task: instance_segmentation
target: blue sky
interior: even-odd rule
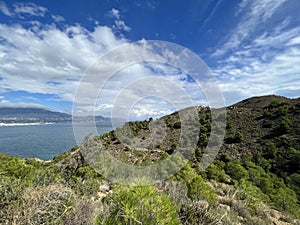
[[[172,42],[182,46],[197,54],[207,65],[216,79],[225,99],[225,104],[229,105],[245,98],[259,95],[274,94],[295,98],[300,96],[300,4],[298,0],[234,0],[162,1],[144,1],[140,0],[124,1],[97,0],[77,1],[42,0],[26,2],[0,1],[0,106],[41,106],[60,111],[71,112],[78,85],[87,70],[101,56],[120,45],[137,41],[158,40]],[[156,65],[149,69],[149,65],[139,64],[125,69],[112,79],[93,107],[97,114],[109,116],[114,104],[112,99],[134,79],[159,74],[178,84],[191,98],[194,105],[209,104],[188,76],[165,66]],[[133,105],[130,113],[133,119],[139,119],[151,116],[156,117],[173,111],[177,108],[166,97],[160,99],[156,97],[141,99],[137,104]],[[167,86],[158,85],[156,89],[165,91],[173,97],[177,92],[166,90]],[[91,112],[91,106],[82,104],[82,111]],[[82,99],[92,98],[88,93]],[[162,68],[162,72],[154,68]]]

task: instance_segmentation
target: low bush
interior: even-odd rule
[[[225,168],[226,173],[232,177],[234,179],[238,180],[238,181],[242,179],[248,179],[249,176],[247,171],[240,163],[236,162],[228,162]]]
[[[107,202],[107,207],[109,207],[109,213],[99,215],[96,221],[96,224],[114,225],[115,224],[142,224],[146,225],[159,224],[175,224],[173,225],[180,224],[177,212],[177,206],[173,203],[169,197],[152,186],[134,186],[130,187],[120,187],[116,189],[114,194]]]

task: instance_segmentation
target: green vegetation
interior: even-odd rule
[[[227,137],[226,142],[230,144],[233,143],[241,143],[243,140],[243,136],[241,132],[237,132],[234,134],[232,134]]]
[[[211,125],[216,122],[212,120],[208,106],[198,108],[199,125],[189,121],[185,134],[180,134],[183,123],[179,121],[179,113],[174,113],[157,120],[150,119],[138,122],[129,122],[122,127],[98,137],[88,138],[85,145],[78,146],[48,162],[35,159],[26,159],[0,154],[0,224],[147,224],[263,224],[279,224],[284,221],[288,224],[299,224],[300,214],[300,138],[299,99],[291,100],[274,96],[249,99],[228,108],[225,140],[215,160],[204,170],[201,162],[203,155],[207,154],[206,146],[211,136]],[[96,146],[99,140],[111,155],[122,162],[136,166],[146,166],[155,164],[162,160],[167,162],[157,169],[158,175],[166,175],[180,167],[181,169],[164,181],[160,181],[150,186],[146,180],[137,180],[137,186],[121,186],[105,179],[105,175],[113,170],[119,172],[113,166],[106,168],[99,167],[103,177],[86,162],[81,148],[85,146]],[[199,140],[195,145],[182,152],[181,145],[187,146],[198,135]],[[152,124],[164,121],[165,129],[154,129]],[[174,152],[192,155],[191,159],[185,161]],[[196,127],[201,131],[194,136],[190,135]],[[99,163],[106,162],[111,159],[103,157]]]
[[[115,224],[144,224],[148,225],[155,224],[180,224],[177,212],[177,207],[167,195],[161,192],[156,188],[152,186],[143,186],[121,187],[116,189],[116,192],[108,199],[106,199],[106,207],[109,212],[98,216],[96,220],[96,224],[114,225]]]

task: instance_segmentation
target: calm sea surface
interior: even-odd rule
[[[23,157],[36,157],[44,160],[48,160],[59,154],[69,150],[75,145],[77,144],[74,136],[73,131],[72,123],[64,123],[60,124],[54,124],[34,125],[22,126],[0,127],[0,152],[11,155]],[[93,128],[91,124],[87,123],[81,123],[76,125],[81,130],[80,137],[81,141],[88,135],[92,132]],[[109,131],[113,129],[111,123],[97,123],[97,130],[99,135]]]

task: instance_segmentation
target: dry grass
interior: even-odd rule
[[[77,197],[72,190],[61,185],[56,184],[48,186],[25,190],[24,194],[22,197],[21,203],[19,207],[13,217],[9,224],[16,224],[20,225],[31,224],[49,224],[54,225],[62,224],[66,225],[81,224],[92,224],[96,214],[97,207],[97,203],[91,200],[84,200]]]

